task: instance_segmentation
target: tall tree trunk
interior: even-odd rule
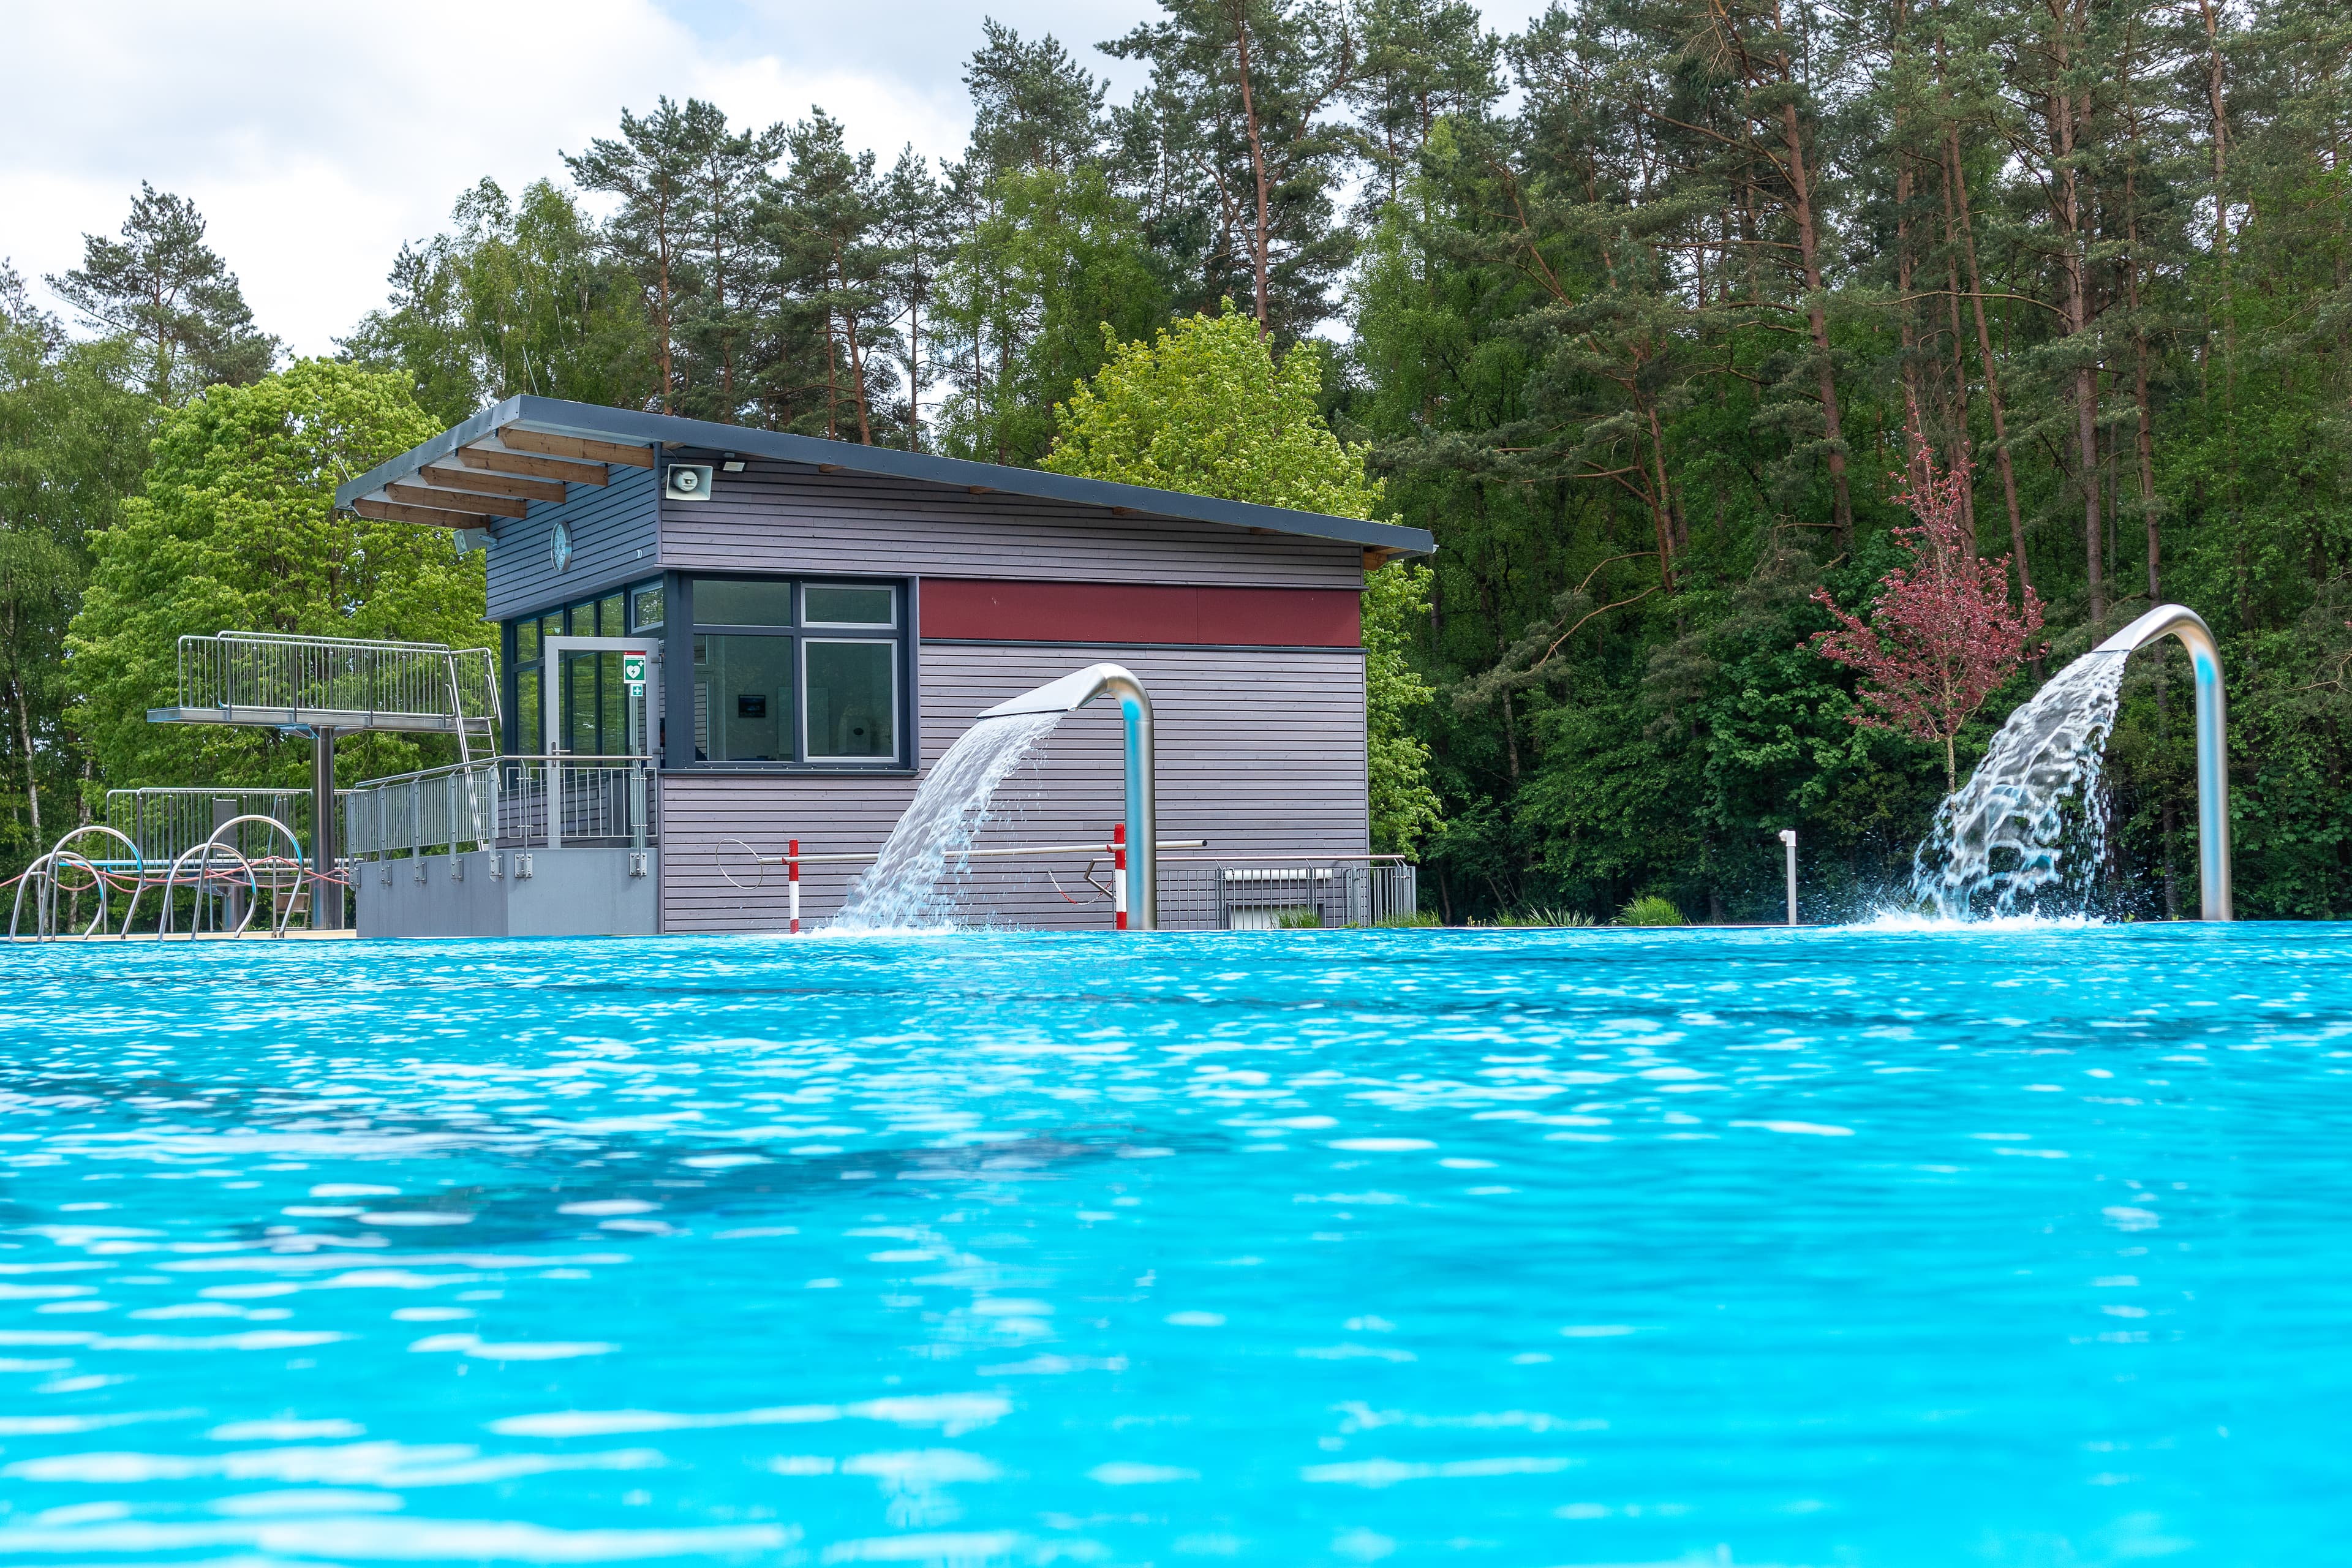
[[[2159,508],[2153,481],[2153,443],[2149,385],[2149,346],[2142,314],[2139,287],[2140,261],[2137,231],[2136,187],[2129,171],[2126,175],[2126,305],[2133,321],[2135,363],[2136,454],[2139,498],[2146,532],[2146,572],[2147,595],[2152,608],[2160,599]]]
[[[838,439],[837,400],[837,359],[835,331],[835,313],[833,307],[832,291],[828,284],[824,286],[826,310],[825,320],[827,439]]]
[[[1831,343],[1826,328],[1817,232],[1810,182],[1806,170],[1801,122],[1793,101],[1782,104],[1781,120],[1801,255],[1807,288],[1807,316],[1815,351],[1820,359],[1819,380],[1829,468],[1833,483],[1834,520],[1842,550],[1851,552],[1853,542],[1853,515]]]
[[[673,326],[670,275],[672,248],[666,205],[656,225],[656,240],[657,254],[657,302],[656,325],[658,335],[657,358],[661,379],[661,405],[664,414],[674,412],[672,395],[674,384]]]
[[[2064,238],[2065,321],[2069,338],[2085,339],[2089,327],[2088,286],[2078,174],[2075,166],[2076,106],[2063,79],[2068,62],[2062,16],[2057,61],[2060,77],[2049,94],[2061,230]],[[2086,361],[2076,365],[2073,378],[2080,483],[2083,498],[2090,616],[2095,629],[2103,628],[2107,608],[2096,448],[2097,401],[2095,368]]]
[[[2231,239],[2227,177],[2228,133],[2222,58],[2219,49],[2217,8],[2212,0],[2198,0],[2208,43],[2207,88],[2215,214],[2212,249],[2219,268],[2222,300],[2225,383],[2234,378],[2234,313],[2231,276]]]
[[[1969,294],[1988,398],[1997,465],[2002,483],[2021,604],[2032,586],[2012,457],[2007,437],[1996,356],[1989,328],[1964,172],[1956,125],[1948,125],[1946,153],[1947,174],[1957,211],[1969,278]]]
[[[1914,177],[1909,157],[1897,149],[1899,166],[1895,191],[1897,297],[1901,349],[1901,379],[1906,416],[1912,428],[1926,431],[1917,383],[1918,342],[1916,316],[1912,304],[1913,261],[1910,237],[1909,211],[1913,196]],[[1898,115],[1897,140],[1901,140],[1900,119]]]
[[[920,364],[919,292],[922,285],[918,280],[916,295],[909,296],[908,378],[908,448],[910,452],[921,450],[919,410]]]
[[[23,681],[13,674],[10,680],[17,726],[17,735],[25,760],[29,822],[36,846],[39,846],[43,837],[37,791],[35,752],[29,729],[28,712]]]
[[[1960,310],[1961,290],[1957,247],[1954,241],[1952,206],[1948,179],[1943,181],[1947,315],[1951,360],[1953,444],[1949,463],[1955,468],[1969,455],[1969,384]],[[1961,494],[1964,518],[1970,538],[1974,540],[1976,528],[1974,472]]]
[[[1237,49],[1239,80],[1255,182],[1255,218],[1252,247],[1255,279],[1255,316],[1262,336],[1269,332],[1269,242],[1270,229],[1268,178],[1254,101],[1246,18],[1244,6],[1236,2],[1231,7]]]
[[[1670,595],[1675,592],[1674,559],[1675,532],[1668,511],[1666,474],[1663,458],[1663,437],[1655,405],[1637,396],[1649,425],[1654,476],[1654,492],[1652,508],[1664,591]]]
[[[844,307],[843,321],[851,363],[853,389],[860,441],[868,446],[872,445],[867,391],[859,341],[856,333],[853,310]],[[835,264],[842,280],[845,299],[848,296],[845,268],[836,248]]]

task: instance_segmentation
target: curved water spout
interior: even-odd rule
[[[985,710],[980,719],[1073,711],[1107,694],[1118,697],[1124,717],[1125,816],[1128,854],[1128,900],[1136,930],[1157,930],[1156,755],[1151,702],[1140,680],[1122,666],[1100,662]]]
[[[2217,647],[2209,626],[2197,613],[2182,605],[2166,605],[2148,611],[2098,646],[2094,653],[2125,655],[2168,633],[2180,640],[2189,652],[2194,674],[2201,918],[2209,921],[2234,920],[2226,747],[2226,698]]]

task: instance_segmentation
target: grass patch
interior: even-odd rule
[[[1618,917],[1616,923],[1625,926],[1684,926],[1686,922],[1682,913],[1670,900],[1659,896],[1652,895],[1638,898],[1627,905]]]

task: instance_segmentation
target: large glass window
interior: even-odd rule
[[[710,763],[744,763],[870,766],[898,763],[906,725],[899,586],[889,584],[843,584],[772,579],[700,578],[687,584],[692,622],[692,760]]]
[[[794,669],[795,639],[789,637],[697,635],[693,638],[695,761],[701,762],[793,762],[796,711]]]
[[[813,760],[890,758],[896,755],[894,712],[896,705],[896,643],[808,639],[805,645],[808,756]]]
[[[625,755],[629,752],[628,700],[619,653],[573,650],[562,656],[560,669],[550,670],[545,640],[551,637],[625,635],[625,620],[634,619],[637,626],[659,626],[663,587],[658,580],[513,622],[509,693],[516,753],[536,756],[555,746],[579,755]],[[555,683],[559,710],[557,733],[546,735],[543,700],[548,681]]]

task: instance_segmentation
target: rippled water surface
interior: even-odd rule
[[[8,949],[0,1024],[0,1559],[58,1563],[565,1562],[1329,1564],[2317,1563],[2341,1561],[2352,1469],[2352,927],[1301,933]]]

